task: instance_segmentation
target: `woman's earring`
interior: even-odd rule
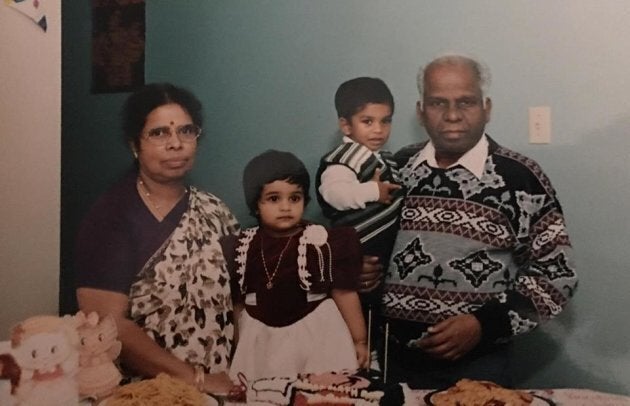
[[[138,159],[138,154],[136,150],[134,150],[136,149],[132,150],[133,155],[135,159]]]

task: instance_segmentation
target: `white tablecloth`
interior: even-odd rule
[[[605,393],[586,389],[549,389],[545,390],[531,390],[531,392],[544,398],[551,399],[556,406],[630,406],[630,397]],[[433,391],[427,390],[411,390],[407,387],[403,387],[406,405],[412,406],[425,406],[424,396]],[[8,382],[4,381],[0,381],[0,395],[5,391],[8,392]],[[226,403],[226,406],[243,406],[246,404],[240,403]],[[0,405],[10,404],[12,403],[5,403],[6,399],[3,401],[2,396],[0,396]],[[90,405],[86,401],[80,405]]]
[[[549,389],[545,390],[527,390],[527,391],[544,398],[552,400],[556,406],[630,406],[630,397],[605,393],[586,389]],[[426,390],[410,390],[405,387],[405,400],[408,405],[417,405],[419,406],[426,405],[423,398],[432,391]]]
[[[545,390],[527,390],[527,391],[544,398],[552,400],[556,406],[630,406],[630,397],[605,393],[584,389],[549,389]],[[402,387],[405,394],[405,406],[426,406],[424,399],[426,395],[433,391],[427,390],[412,390],[405,386]],[[246,404],[240,403],[228,403],[224,406],[243,406]]]

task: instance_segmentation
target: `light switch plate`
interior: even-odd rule
[[[547,144],[551,142],[551,110],[549,106],[529,107],[529,142],[533,144]]]

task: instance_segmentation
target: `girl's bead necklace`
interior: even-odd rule
[[[270,274],[266,263],[263,246],[263,234],[259,232],[260,236],[260,252],[262,260],[263,266],[267,279],[266,288],[269,290],[273,288],[273,281],[279,269],[283,256],[289,245],[292,239],[293,235],[289,237],[287,242],[281,252],[277,263],[274,269],[273,273]]]

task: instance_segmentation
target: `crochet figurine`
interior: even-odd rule
[[[78,405],[79,401],[76,374],[78,370],[79,353],[78,348],[78,338],[74,317],[67,316],[62,318],[54,316],[35,316],[24,321],[13,328],[11,335],[11,354],[22,371],[14,393],[19,406],[59,406]]]
[[[99,316],[95,311],[85,316],[83,312],[78,312],[76,318],[81,323],[78,328],[78,333],[80,337],[80,351],[78,380],[80,397],[98,399],[109,395],[120,383],[122,376],[114,363],[121,351],[121,342],[117,340],[117,330],[115,322],[111,316],[107,316],[99,321]]]

